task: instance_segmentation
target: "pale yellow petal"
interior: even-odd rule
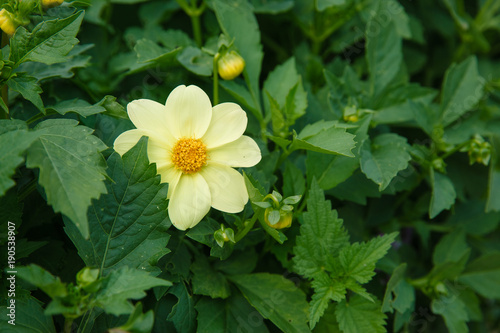
[[[259,147],[253,139],[247,136],[241,136],[239,139],[208,151],[209,159],[209,164],[213,162],[215,163],[227,165],[233,167],[250,167],[256,165],[261,159],[261,153]]]
[[[133,147],[135,146],[142,136],[147,136],[145,132],[141,130],[136,129],[132,129],[124,132],[115,139],[113,149],[121,155],[123,155]]]
[[[170,199],[168,209],[168,214],[173,225],[180,230],[185,230],[193,227],[198,224],[201,220],[209,211],[211,204],[211,200],[209,188],[206,181],[198,172],[194,174],[190,175],[183,174],[180,178]]]
[[[210,123],[212,115],[212,105],[206,93],[198,87],[193,85],[187,87],[182,85],[174,89],[170,94],[166,102],[167,116],[167,124],[169,129],[175,138],[201,138],[206,132]]]
[[[130,119],[137,128],[142,130],[147,133],[149,137],[154,137],[156,140],[172,147],[175,143],[175,139],[170,133],[167,125],[166,110],[165,106],[157,102],[146,99],[141,99],[130,102],[127,106],[127,111]]]
[[[173,164],[169,164],[171,165],[166,165],[161,167],[157,167],[157,173],[160,174],[162,183],[167,183],[169,184],[167,198],[168,199],[171,197],[178,183],[180,178],[182,175],[182,171],[179,170],[175,168]]]
[[[200,172],[205,179],[210,189],[211,201],[211,206],[218,210],[230,213],[236,213],[241,212],[248,201],[248,195],[243,176],[235,170],[230,167],[222,165],[212,164],[203,168]]]
[[[154,137],[150,137],[148,140],[148,158],[151,163],[156,163],[158,169],[165,166],[172,165],[171,155],[171,151],[170,147],[159,141]]]
[[[247,116],[240,106],[234,103],[222,103],[213,107],[212,119],[209,127],[202,139],[207,146],[207,148],[214,148],[236,140],[243,135],[247,125]]]

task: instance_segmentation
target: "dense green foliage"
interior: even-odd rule
[[[2,0],[2,7],[18,16],[16,33],[3,36],[0,82],[0,242],[1,278],[0,331],[5,332],[288,332],[492,332],[500,326],[500,6],[499,0],[419,0],[87,0],[67,2],[49,9],[39,1]],[[213,209],[193,228],[182,232],[171,225],[167,211],[168,188],[148,159],[148,138],[144,137],[123,156],[113,151],[113,143],[119,134],[134,127],[125,110],[129,101],[144,98],[164,103],[170,92],[179,85],[195,84],[207,92],[213,102],[237,102],[248,114],[247,134],[259,144],[263,159],[254,167],[241,169],[250,199],[242,213],[230,214]],[[228,52],[237,52],[245,61],[244,71],[235,80],[224,80],[217,75],[217,59]],[[8,306],[15,299],[15,328]],[[12,292],[11,271],[15,271],[15,297]]]

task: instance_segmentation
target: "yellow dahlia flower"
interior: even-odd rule
[[[249,137],[243,135],[247,125],[246,113],[236,103],[222,103],[213,107],[207,95],[199,87],[192,85],[187,87],[182,85],[174,89],[168,97],[165,105],[146,99],[135,100],[128,104],[127,109],[129,117],[137,129],[124,132],[114,141],[114,148],[121,156],[134,146],[143,135],[148,137],[148,157],[151,163],[155,163],[162,182],[170,183],[167,198],[169,198],[168,213],[173,225],[180,230],[191,228],[198,224],[211,207],[229,213],[241,212],[248,200],[248,196],[243,177],[232,167],[250,167],[255,165],[261,160],[261,153],[255,141]]]
[[[5,9],[1,9],[0,12],[0,29],[4,31],[8,36],[12,36],[15,32],[18,26],[13,19],[12,14]]]

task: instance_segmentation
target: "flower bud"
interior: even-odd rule
[[[16,30],[18,26],[18,25],[13,18],[11,13],[6,10],[7,9],[3,9],[1,10],[0,11],[0,29],[7,34],[7,35],[12,36]]]
[[[96,292],[99,288],[100,284],[95,282],[98,280],[99,273],[99,269],[94,268],[94,269],[87,267],[85,267],[77,273],[76,278],[77,284],[82,288],[88,292]]]
[[[265,210],[265,220],[266,224],[275,229],[281,229],[285,228],[290,227],[292,223],[293,213],[290,211],[279,210],[279,211],[274,209],[270,207]],[[278,218],[273,216],[278,214],[272,212],[278,212],[279,214],[279,220]]]
[[[42,6],[45,10],[51,8],[56,7],[60,5],[65,1],[63,0],[41,0]]]
[[[235,51],[230,52],[225,54],[218,59],[218,71],[220,76],[225,80],[232,80],[241,74],[245,66],[245,62],[243,58]]]

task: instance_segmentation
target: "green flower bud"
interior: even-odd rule
[[[65,0],[41,0],[42,6],[45,10],[49,8],[57,7],[57,6],[61,5],[64,1]]]
[[[276,229],[280,229],[287,228],[291,226],[293,217],[293,213],[287,209],[283,210],[276,210],[270,207],[265,210],[265,220],[266,224],[272,228]]]
[[[241,74],[245,66],[245,62],[243,58],[235,51],[230,52],[225,54],[218,59],[218,71],[220,76],[225,80],[232,80]]]

